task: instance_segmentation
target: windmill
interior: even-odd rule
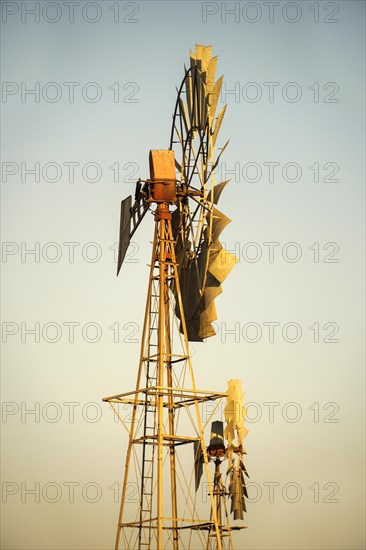
[[[249,476],[245,467],[243,458],[246,453],[244,447],[243,441],[248,432],[244,425],[246,410],[243,405],[244,395],[239,380],[229,380],[226,398],[226,406],[224,411],[226,427],[222,421],[212,422],[210,443],[206,450],[208,455],[208,460],[215,463],[214,490],[216,502],[216,509],[218,520],[224,531],[237,528],[229,526],[229,515],[233,514],[234,520],[242,520],[246,511],[245,499],[248,495],[244,476]],[[194,447],[195,475],[195,484],[196,492],[199,487],[203,472],[204,457],[200,445],[195,442]],[[228,460],[227,476],[229,480],[228,489],[222,479],[221,466],[224,460]],[[230,512],[227,511],[226,496],[231,500]],[[229,443],[225,447],[225,440]]]
[[[227,105],[216,114],[223,78],[215,79],[218,57],[212,57],[212,48],[196,45],[196,53],[190,52],[190,63],[177,93],[168,150],[151,150],[149,155],[150,179],[137,181],[134,198],[130,196],[122,201],[117,275],[120,270],[132,237],[148,211],[154,215],[154,234],[136,390],[103,398],[110,404],[129,434],[115,548],[162,549],[200,548],[213,549],[233,548],[231,533],[233,529],[242,529],[243,525],[230,526],[229,514],[222,514],[222,498],[231,498],[235,522],[243,517],[245,491],[242,440],[245,434],[241,415],[227,402],[224,454],[229,464],[230,483],[228,493],[224,488],[218,463],[212,480],[210,463],[214,442],[207,448],[204,439],[204,431],[223,399],[234,401],[242,397],[237,385],[226,393],[196,389],[188,342],[199,342],[216,334],[213,324],[216,319],[215,299],[222,293],[222,284],[238,260],[220,244],[219,235],[231,220],[215,207],[228,181],[215,183],[214,171],[228,142],[218,149],[217,139]],[[128,425],[120,413],[118,405],[132,405],[132,410]],[[204,406],[211,401],[215,403],[214,411],[203,419]],[[204,471],[206,482],[200,483]]]

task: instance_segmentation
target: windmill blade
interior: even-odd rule
[[[212,325],[213,321],[217,320],[216,306],[214,301],[222,292],[222,288],[219,282],[210,274],[209,275],[208,280],[205,287],[203,300],[204,302],[204,308],[200,315],[200,323],[198,333],[199,337],[203,340],[211,336],[214,336],[216,333]]]
[[[240,520],[244,519],[244,512],[247,512],[245,498],[249,498],[244,476],[243,471],[248,475],[242,461],[242,457],[238,458],[237,464],[235,466],[235,458],[232,457],[228,472],[230,480],[228,493],[231,500],[231,504],[230,513],[234,513],[234,520]]]
[[[216,110],[221,89],[223,81],[223,76],[221,76],[215,83],[213,89],[210,99],[210,106],[209,111],[211,119],[213,120],[215,115]]]
[[[217,316],[215,304],[214,300],[212,300],[209,304],[209,305],[205,307],[204,311],[201,313],[200,318],[200,325],[202,325],[202,327],[206,325],[211,325],[211,323],[217,320]]]
[[[244,514],[247,510],[246,506],[245,499],[249,497],[247,487],[245,482],[244,473],[249,477],[243,462],[242,456],[238,456],[237,462],[232,454],[229,463],[229,467],[226,473],[229,477],[229,489],[228,493],[231,500],[230,514],[234,514],[234,519],[244,519]]]
[[[202,53],[204,46],[196,43],[195,46],[196,50],[195,57],[198,64],[199,62],[199,68],[201,68],[202,54]]]
[[[231,508],[230,513],[234,513],[234,520],[240,519],[240,520],[244,519],[244,512],[246,512],[245,496],[246,488],[238,468],[235,468],[231,473],[231,479],[229,487],[229,495],[231,499]]]
[[[207,91],[205,81],[205,73],[200,73],[201,77],[200,86],[200,105],[201,103],[200,114],[201,118],[200,119],[200,130],[204,132],[207,124],[208,103],[207,102]]]
[[[210,59],[207,70],[206,83],[207,88],[207,92],[208,94],[212,94],[214,88],[216,71],[218,59],[218,56],[213,57],[215,58]],[[210,99],[208,102],[209,108],[210,106]]]
[[[218,156],[214,162],[209,172],[206,177],[206,180],[207,182],[218,165],[220,160],[221,156],[225,150],[230,140],[227,140],[223,147],[222,147]],[[211,157],[213,149],[211,142],[210,141],[208,157],[211,159]]]
[[[186,322],[195,319],[201,302],[201,298],[198,280],[193,263],[192,263],[186,267],[182,267],[180,273],[180,287],[182,299],[184,315],[186,320]],[[175,311],[179,314],[179,308]]]
[[[190,70],[185,79],[185,83],[186,99],[191,128],[196,127],[200,132],[205,131],[207,123],[210,129],[211,128],[220,92],[222,80],[216,86],[214,81],[218,57],[212,58],[212,46],[205,47],[196,43],[196,52],[190,51]]]
[[[188,111],[188,115],[191,123],[191,125],[193,125],[192,118],[192,104],[193,100],[192,95],[192,73],[194,69],[192,70],[186,74],[185,81],[185,92]]]
[[[250,477],[246,469],[243,460],[241,463],[241,467],[243,471],[248,478]]]
[[[206,308],[207,308],[211,301],[216,299],[223,291],[221,285],[218,280],[209,274],[208,281],[205,288],[204,294],[205,304]]]
[[[217,120],[215,126],[215,127],[212,138],[212,143],[214,147],[218,136],[221,125],[226,111],[227,105],[225,104],[223,108],[221,110],[217,118]]]
[[[117,276],[118,276],[132,237],[147,211],[149,207],[146,203],[143,195],[140,191],[132,207],[132,197],[130,196],[123,200],[121,203],[120,227],[119,238],[118,258],[117,267]]]
[[[186,265],[180,267],[179,278],[184,313],[189,341],[199,342],[216,334],[211,322],[217,320],[216,307],[214,301],[222,292],[221,284],[229,274],[237,262],[237,258],[222,247],[220,241],[216,240],[209,249],[203,245],[197,264],[201,277],[205,272],[205,264],[208,260],[208,270],[205,284],[202,291],[201,287],[202,281],[197,275],[194,261],[190,260]],[[220,213],[216,216],[217,222],[215,229],[215,235],[220,233],[225,225],[231,220]],[[178,263],[182,262],[185,254],[179,238],[177,244],[177,253]],[[176,315],[180,318],[179,304],[176,304]],[[179,220],[177,214],[175,221]],[[180,329],[183,334],[182,324]]]
[[[208,70],[212,55],[212,46],[204,46],[202,49],[202,60],[201,67],[203,72],[206,73]]]
[[[180,112],[182,116],[183,121],[185,126],[185,131],[188,132],[189,126],[188,117],[184,102],[183,101],[179,96],[179,102]]]
[[[212,209],[212,215],[210,212],[209,217],[213,216],[212,217],[212,240],[214,244],[218,239],[221,233],[225,228],[231,221],[231,219],[214,207]]]
[[[207,197],[207,201],[209,202],[213,202],[214,204],[218,204],[222,191],[223,191],[227,184],[230,180],[226,180],[226,181],[220,183],[214,186],[212,190],[210,190]]]
[[[239,380],[230,380],[228,383],[228,388],[226,400],[226,406],[224,410],[225,419],[227,424],[225,431],[225,436],[229,443],[229,446],[233,444],[235,437],[237,438],[238,446],[243,445],[243,440],[246,436],[248,432],[244,425],[245,416],[244,397],[244,393],[242,390],[241,384]]]
[[[238,261],[237,257],[224,249],[220,242],[220,247],[215,253],[211,254],[210,258],[209,267],[209,272],[222,284],[226,278],[229,274]]]
[[[211,323],[207,323],[201,316],[198,331],[198,341],[203,341],[208,338],[216,335],[216,332],[214,328]]]
[[[197,115],[196,121],[200,131],[204,131],[206,127],[208,108],[208,99],[206,87],[206,78],[208,66],[211,58],[212,50],[211,46],[206,47],[198,44],[196,44],[196,52],[194,56],[195,60],[195,66],[199,69],[195,71],[196,79],[197,105]]]

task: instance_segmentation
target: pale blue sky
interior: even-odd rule
[[[82,0],[75,10],[75,23],[69,23],[67,8],[60,1],[61,19],[56,22],[21,20],[22,5],[33,6],[34,2],[3,2],[20,10],[2,24],[2,81],[20,90],[2,101],[2,154],[3,170],[18,170],[2,184],[2,237],[9,255],[3,258],[3,321],[19,329],[3,346],[3,400],[14,405],[57,402],[64,414],[59,422],[21,420],[20,412],[8,417],[4,427],[3,480],[14,482],[20,490],[4,506],[3,546],[8,549],[111,549],[118,509],[109,486],[122,479],[121,459],[128,439],[105,407],[99,423],[86,422],[79,411],[73,424],[67,421],[65,402],[100,403],[101,397],[131,389],[135,383],[139,343],[113,342],[112,324],[120,323],[121,340],[142,324],[148,272],[151,219],[136,233],[137,263],[125,264],[117,280],[111,247],[118,238],[119,201],[134,190],[133,180],[147,175],[149,149],[168,147],[175,92],[195,43],[210,44],[219,56],[218,74],[224,74],[227,92],[235,89],[240,97],[227,93],[228,110],[221,130],[222,143],[231,138],[223,157],[227,171],[239,163],[240,177],[227,186],[219,206],[233,221],[221,237],[228,247],[241,251],[240,261],[224,284],[224,293],[217,301],[219,336],[192,349],[198,387],[225,391],[227,378],[241,378],[248,402],[262,405],[262,420],[249,424],[247,465],[253,482],[261,484],[263,499],[248,505],[247,530],[237,535],[237,548],[266,549],[360,549],[364,547],[362,486],[364,289],[363,247],[364,239],[364,1],[294,2],[302,14],[297,23],[284,20],[297,14],[280,1],[271,24],[265,2],[255,2],[262,14],[255,24],[244,20],[242,1],[237,17],[225,15],[222,2],[120,2],[120,23],[113,23],[112,1],[97,2],[102,18],[94,24],[81,19]],[[59,503],[21,501],[20,484],[38,482],[98,482],[104,495],[95,505],[82,500],[80,493],[71,504],[64,493]],[[282,487],[291,481],[300,484],[303,498],[291,505],[281,497]],[[102,338],[95,345],[82,339],[81,328],[91,322],[99,324]],[[296,423],[284,422],[281,412],[289,402],[299,403],[303,417]],[[299,342],[291,344],[281,334],[286,323],[297,323],[303,332]],[[41,171],[47,163],[57,163],[63,171],[58,182],[45,181]],[[99,164],[102,177],[95,183],[83,179],[82,167],[91,162]],[[289,242],[296,242],[303,256],[296,264],[283,259],[282,252]],[[313,403],[319,403],[321,420],[333,410],[322,408],[332,402],[338,423],[314,422]],[[85,101],[80,90],[93,81],[103,95],[97,103]],[[39,81],[41,101],[21,100],[21,82],[29,88]],[[299,181],[291,183],[282,177],[282,168],[294,162],[302,169]],[[247,323],[258,323],[263,335],[256,344],[242,337]],[[262,178],[257,182],[246,182],[243,173],[248,162],[261,166]],[[61,327],[60,341],[51,344],[41,330],[50,321]],[[85,260],[85,245],[94,241],[103,257],[95,263]],[[58,102],[45,101],[41,92],[52,94],[46,83],[56,82],[62,94]],[[40,182],[28,174],[22,183],[22,163],[29,167],[40,162]],[[255,264],[247,260],[248,243],[257,243],[263,257]],[[337,503],[323,502],[332,489],[323,489],[326,482],[338,485]],[[23,263],[20,251],[40,245],[39,263],[29,254]],[[250,82],[263,94],[256,104],[249,101],[247,93]],[[267,482],[281,483],[274,503],[269,502]],[[266,402],[280,402],[274,423],[269,421]],[[274,343],[269,343],[267,322],[280,322]],[[47,261],[51,241],[62,255],[57,263]],[[40,343],[23,331],[40,322]],[[294,82],[302,97],[295,103],[284,100],[282,93],[294,93]],[[267,162],[280,163],[273,182],[268,181]],[[70,344],[66,322],[76,322],[75,342]],[[66,82],[76,82],[74,103],[69,103]],[[277,242],[274,263],[269,262],[267,242]],[[67,242],[77,243],[74,263],[69,262]],[[74,182],[70,182],[66,163],[77,162]],[[117,81],[122,97],[137,102],[113,102]],[[339,343],[323,342],[337,325]],[[315,504],[312,484],[320,483],[321,502]],[[274,102],[268,100],[268,82],[276,82]],[[113,182],[113,163],[120,163],[120,182]],[[226,328],[240,327],[238,336],[222,336]],[[314,324],[320,325],[320,343],[314,343]],[[320,182],[314,182],[314,164],[319,162]],[[314,243],[319,243],[320,262],[314,262]],[[201,10],[217,10],[204,21]],[[336,263],[323,262],[333,250]],[[137,19],[136,23],[122,22],[122,17]],[[56,17],[51,7],[45,17]],[[319,24],[313,20],[319,7]],[[125,181],[136,166],[131,182]]]

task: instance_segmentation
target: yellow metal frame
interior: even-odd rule
[[[115,546],[116,550],[121,547],[121,534],[127,528],[138,530],[137,548],[156,548],[160,550],[168,546],[163,533],[168,529],[172,534],[173,550],[185,547],[180,541],[179,531],[187,529],[209,532],[203,548],[223,549],[223,536],[232,530],[230,526],[219,521],[217,503],[210,471],[203,431],[203,424],[198,404],[224,398],[227,394],[210,391],[197,390],[193,372],[180,290],[169,206],[163,203],[157,206],[154,237],[139,367],[135,390],[103,398],[112,406],[116,404],[132,404],[132,417],[129,432],[129,440]],[[178,511],[177,490],[176,445],[200,440],[204,463],[210,507],[206,518],[180,517]],[[153,445],[157,451],[152,460],[156,463],[157,483],[151,496],[158,514],[134,521],[124,521],[124,514],[126,494],[133,449],[135,445]],[[173,295],[171,286],[175,284],[176,306],[180,308],[183,330],[184,354],[172,354],[171,349],[171,341],[169,312]],[[193,406],[197,435],[193,437],[185,433],[181,434],[175,433],[175,415],[178,410]],[[155,411],[157,433],[138,435],[137,411],[140,405]],[[164,477],[163,464],[163,447],[169,447],[171,505],[171,516],[164,516],[163,499],[163,488],[167,481]],[[175,386],[173,371],[184,360],[189,372],[190,388]],[[154,385],[142,385],[143,374],[149,378],[148,368],[155,368]],[[158,327],[152,327],[151,323],[153,298],[158,305],[157,315]],[[157,348],[151,349],[151,331],[157,328]],[[124,534],[123,540],[126,548],[135,542]],[[146,529],[151,531],[146,539],[140,533]],[[140,499],[139,506],[143,505]]]

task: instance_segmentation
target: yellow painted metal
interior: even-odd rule
[[[136,384],[135,398],[132,415],[130,432],[129,435],[129,442],[126,456],[124,478],[121,499],[119,516],[118,520],[115,550],[119,550],[121,533],[121,526],[125,504],[131,457],[133,446],[132,440],[133,441],[136,428],[136,417],[138,396],[138,392],[141,383],[144,347],[145,342],[143,337],[142,342],[140,356],[140,360]],[[149,283],[143,330],[143,335],[145,335],[148,329],[149,319],[149,313],[152,290],[152,285]],[[154,262],[152,261],[151,263],[149,280],[152,280],[154,269]],[[157,244],[157,233],[155,229],[153,248],[154,254]]]
[[[215,117],[215,114],[220,94],[223,81],[223,76],[222,76],[215,82],[214,86],[210,100],[210,115],[212,119]]]
[[[213,92],[214,85],[217,66],[218,60],[218,56],[213,57],[215,58],[210,59],[207,70],[206,82],[207,92],[209,94]]]
[[[236,257],[232,254],[221,247],[218,253],[214,255],[213,259],[210,263],[209,268],[210,273],[222,284],[226,278],[233,268],[238,261]]]
[[[206,72],[208,70],[209,64],[211,60],[212,54],[212,46],[204,46],[202,49],[202,59],[201,68],[203,72]]]
[[[165,342],[165,328],[164,324],[165,310],[165,298],[166,246],[164,245],[165,237],[165,225],[164,220],[160,220],[160,227],[158,228],[159,236],[158,258],[159,264],[159,303],[158,326],[158,365],[157,380],[160,387],[164,385],[164,364]],[[157,456],[158,464],[157,511],[158,515],[157,530],[157,548],[163,548],[163,479],[163,442],[164,438],[163,407],[163,396],[160,391],[157,396],[158,434],[158,441]]]
[[[213,146],[215,146],[216,142],[219,132],[226,110],[227,106],[226,103],[223,108],[221,110],[217,118],[213,135]]]
[[[244,405],[244,393],[241,386],[241,382],[238,380],[230,380],[228,383],[228,387],[226,401],[227,403],[224,411],[226,423],[225,436],[230,445],[236,437],[235,433],[237,434],[238,444],[242,444],[248,432],[244,425],[246,411]]]
[[[217,549],[222,550],[222,531],[217,514],[204,439],[202,421],[200,416],[199,403],[205,400],[220,399],[226,394],[196,389],[189,353],[189,345],[186,331],[184,331],[184,351],[190,377],[190,387],[184,388],[174,385],[173,366],[167,359],[176,356],[172,353],[168,327],[168,313],[170,297],[168,281],[174,275],[179,289],[179,284],[171,223],[170,219],[157,219],[150,273],[148,296],[140,358],[138,380],[135,391],[122,393],[104,399],[111,403],[133,402],[133,409],[120,511],[116,541],[116,550],[124,543],[124,548],[132,548],[133,537],[124,530],[128,528],[131,532],[149,529],[154,533],[148,547],[155,548],[154,541],[157,549],[164,548],[167,543],[163,533],[170,529],[173,534],[173,550],[181,549],[179,534],[182,530],[176,497],[176,479],[177,473],[172,442],[188,442],[199,441],[205,458],[205,465],[210,503],[214,509],[211,524],[209,518],[184,517],[187,522],[193,524],[211,525],[217,541]],[[157,448],[157,481],[156,492],[157,512],[156,516],[144,518],[138,522],[124,521],[124,510],[130,469],[134,445],[146,444],[148,440]],[[159,275],[159,302],[158,353],[146,356],[146,339],[150,329],[149,324],[153,286],[156,277],[155,273],[157,263]],[[156,408],[157,418],[157,435],[137,437],[137,409],[145,404],[142,395],[155,397],[152,401],[149,397],[150,406]],[[198,437],[175,433],[174,422],[174,411],[181,406],[194,406]],[[168,446],[170,455],[171,505],[172,516],[169,522],[164,514],[164,488],[166,481],[163,470],[163,449]],[[157,357],[157,385],[149,387],[141,387],[141,382],[145,362],[153,356]],[[167,421],[168,433],[165,433],[165,424],[164,409],[168,412]],[[179,291],[178,306],[183,307]],[[141,543],[137,548],[146,548]],[[169,262],[166,256],[170,256]]]

